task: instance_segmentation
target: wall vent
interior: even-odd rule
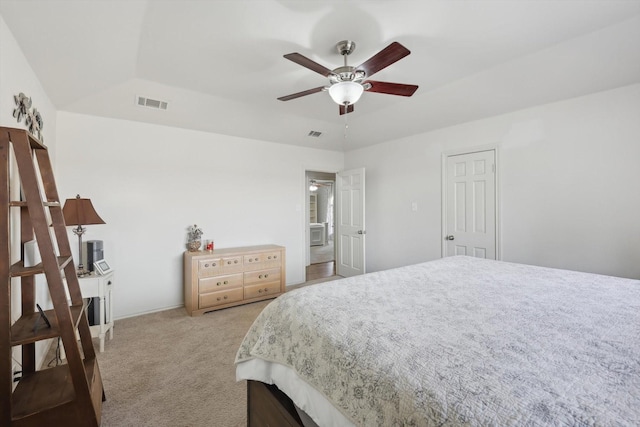
[[[313,137],[318,137],[323,133],[318,131],[313,131],[313,130],[308,133],[308,136]]]
[[[168,102],[166,101],[157,100],[141,96],[137,96],[137,105],[150,108],[163,110],[167,110],[168,104]]]

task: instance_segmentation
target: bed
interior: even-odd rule
[[[236,357],[236,379],[248,381],[248,425],[267,425],[272,407],[291,414],[289,425],[316,424],[320,426],[518,426],[522,425],[603,426],[640,426],[640,281],[461,256],[457,256],[306,287],[286,293],[269,304],[258,317],[243,340]]]

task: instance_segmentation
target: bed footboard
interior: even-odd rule
[[[295,427],[303,427],[302,421],[298,415],[293,402],[281,391],[276,386],[263,383],[258,381],[247,380],[247,427],[266,427],[270,426]]]

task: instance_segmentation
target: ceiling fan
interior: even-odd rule
[[[310,179],[309,182],[309,190],[312,191],[317,191],[319,187],[331,187],[333,184],[333,182],[329,182],[319,181],[315,179]]]
[[[330,86],[322,86],[278,98],[278,100],[285,101],[323,91],[328,91],[331,97],[339,106],[340,115],[354,112],[353,104],[357,102],[364,91],[411,97],[418,88],[417,84],[413,85],[367,80],[374,74],[410,54],[410,51],[398,42],[394,42],[357,67],[347,66],[347,58],[355,49],[356,45],[354,41],[344,40],[336,44],[337,51],[344,57],[344,66],[331,70],[298,53],[292,53],[284,55],[285,58],[329,78]]]

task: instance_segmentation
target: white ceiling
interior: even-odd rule
[[[405,1],[219,0],[0,0],[0,12],[58,110],[194,129],[222,134],[325,149],[348,150],[510,111],[640,82],[640,0],[593,0]],[[358,48],[349,58],[349,65],[358,65],[395,40],[409,48],[412,54],[374,75],[377,80],[420,85],[412,98],[364,92],[353,113],[342,117],[326,91],[286,102],[275,98],[326,84],[326,78],[281,57],[296,51],[331,69],[343,64],[334,44],[343,39],[355,40]],[[136,94],[169,101],[168,111],[146,109],[135,105]],[[306,136],[310,130],[323,132],[319,139]]]

